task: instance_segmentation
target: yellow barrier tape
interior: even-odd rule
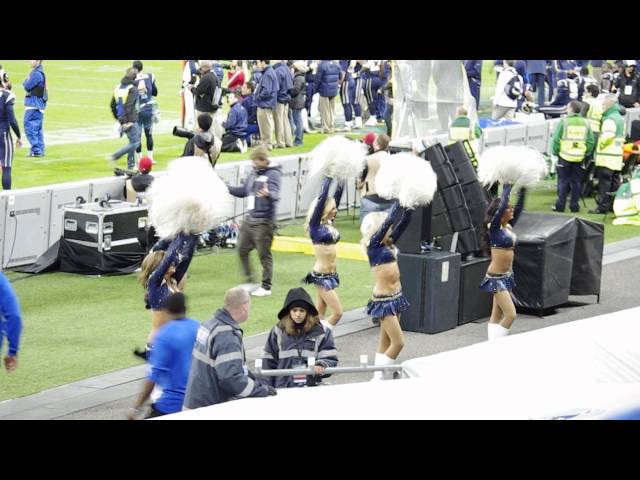
[[[314,255],[313,247],[310,239],[299,237],[277,236],[273,240],[272,251],[295,253],[302,253],[308,255]],[[368,260],[358,243],[340,242],[337,245],[337,258],[364,261]]]

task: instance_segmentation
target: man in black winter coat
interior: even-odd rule
[[[222,92],[220,86],[217,76],[212,71],[212,60],[199,60],[201,75],[200,80],[197,86],[189,85],[188,87],[194,95],[195,101],[196,118],[203,113],[208,114],[213,119],[213,114],[218,110]]]

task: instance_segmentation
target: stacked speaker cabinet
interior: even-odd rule
[[[490,258],[477,258],[461,262],[460,277],[460,293],[459,306],[458,325],[464,324],[491,316],[493,295],[488,292],[481,290],[479,286],[485,275],[490,262]]]
[[[458,327],[460,272],[460,253],[455,253],[434,251],[430,253],[419,255],[400,253],[398,257],[398,262],[404,294],[411,305],[409,309],[401,314],[400,322],[402,330],[426,333],[437,333]]]

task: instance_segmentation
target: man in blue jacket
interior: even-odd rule
[[[151,411],[145,418],[153,418],[182,411],[183,404],[192,361],[192,353],[200,323],[195,320],[186,317],[186,306],[184,294],[179,292],[168,296],[163,303],[162,307],[169,317],[169,321],[158,330],[154,338],[149,360],[150,371],[134,407],[130,408],[127,418],[133,420],[142,413],[142,408],[157,384],[162,390],[162,394],[151,406]]]
[[[471,95],[475,98],[476,102],[476,111],[479,107],[480,98],[481,82],[482,64],[482,60],[465,60],[465,68],[466,72]]]
[[[3,338],[6,335],[8,342],[8,350],[4,358],[4,364],[8,373],[12,372],[17,366],[17,356],[19,349],[20,338],[22,327],[22,323],[18,298],[9,281],[4,274],[0,272],[0,350],[2,350]]]
[[[281,60],[273,66],[278,80],[278,88],[276,109],[274,111],[275,132],[276,140],[276,148],[293,147],[293,140],[291,128],[289,121],[289,104],[291,100],[290,90],[293,88],[293,76],[285,61]]]
[[[32,70],[28,78],[23,82],[23,86],[26,92],[24,103],[25,107],[24,122],[25,133],[31,146],[29,156],[32,157],[41,157],[45,155],[45,149],[43,133],[43,118],[44,112],[48,98],[46,79],[42,65],[42,60],[29,60]]]
[[[255,86],[252,82],[244,83],[241,88],[241,97],[240,101],[247,112],[247,130],[245,138],[245,142],[250,146],[253,146],[253,136],[259,134],[257,119],[257,106],[254,93]]]
[[[246,135],[247,127],[247,112],[235,93],[228,94],[228,101],[231,107],[227,119],[223,124],[225,132],[222,138],[222,144],[221,151],[226,152],[240,152],[244,153],[248,150],[244,139]]]
[[[545,84],[546,64],[546,60],[526,60],[526,72],[529,77],[529,81],[533,87],[533,91],[537,93],[537,102],[539,105],[543,105],[545,101]]]
[[[257,105],[257,120],[260,132],[261,144],[265,145],[269,151],[273,148],[273,143],[272,139],[274,128],[274,111],[277,105],[277,98],[279,87],[277,76],[270,64],[270,60],[259,60],[258,65],[262,72],[254,94]]]
[[[255,248],[258,252],[263,269],[262,286],[251,293],[255,296],[266,296],[271,294],[273,263],[271,249],[274,233],[276,226],[275,221],[283,168],[279,165],[270,163],[267,149],[263,146],[258,146],[251,152],[250,157],[253,163],[253,169],[245,181],[243,185],[235,187],[228,185],[229,193],[236,197],[247,198],[246,209],[249,214],[242,224],[237,246],[243,272],[247,284],[254,284],[249,261],[249,253]]]
[[[333,133],[334,129],[334,121],[335,99],[339,89],[340,75],[341,72],[340,67],[331,60],[321,60],[318,66],[314,81],[314,94],[318,92],[320,96],[319,103],[319,108],[322,124],[322,133]]]

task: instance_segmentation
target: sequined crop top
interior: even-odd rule
[[[398,201],[395,201],[389,213],[387,218],[378,231],[371,237],[367,250],[370,266],[376,266],[397,261],[395,246],[393,249],[382,243],[387,232],[392,225],[396,223],[390,237],[394,245],[400,237],[410,222],[412,211],[401,207]]]
[[[309,222],[309,234],[313,244],[322,244],[329,245],[336,244],[340,239],[340,234],[333,226],[320,223],[327,199],[331,183],[333,179],[330,177],[325,177],[318,200]],[[339,182],[335,192],[334,197],[337,207],[340,203],[344,187],[344,183]]]
[[[181,233],[169,243],[166,239],[160,240],[153,248],[153,250],[166,250],[164,258],[158,267],[154,270],[149,278],[145,298],[146,308],[156,310],[160,309],[164,300],[172,293],[164,278],[167,271],[172,264],[176,264],[176,271],[173,277],[178,285],[188,269],[194,253],[197,241],[197,236],[185,234]]]
[[[501,219],[509,203],[509,197],[513,186],[507,183],[503,188],[502,196],[498,207],[488,227],[489,244],[491,248],[514,249],[517,239],[516,235],[508,225],[504,227],[501,226]],[[518,200],[514,208],[514,214],[513,219],[508,223],[512,226],[515,225],[523,208],[525,193],[524,187],[518,194]]]

